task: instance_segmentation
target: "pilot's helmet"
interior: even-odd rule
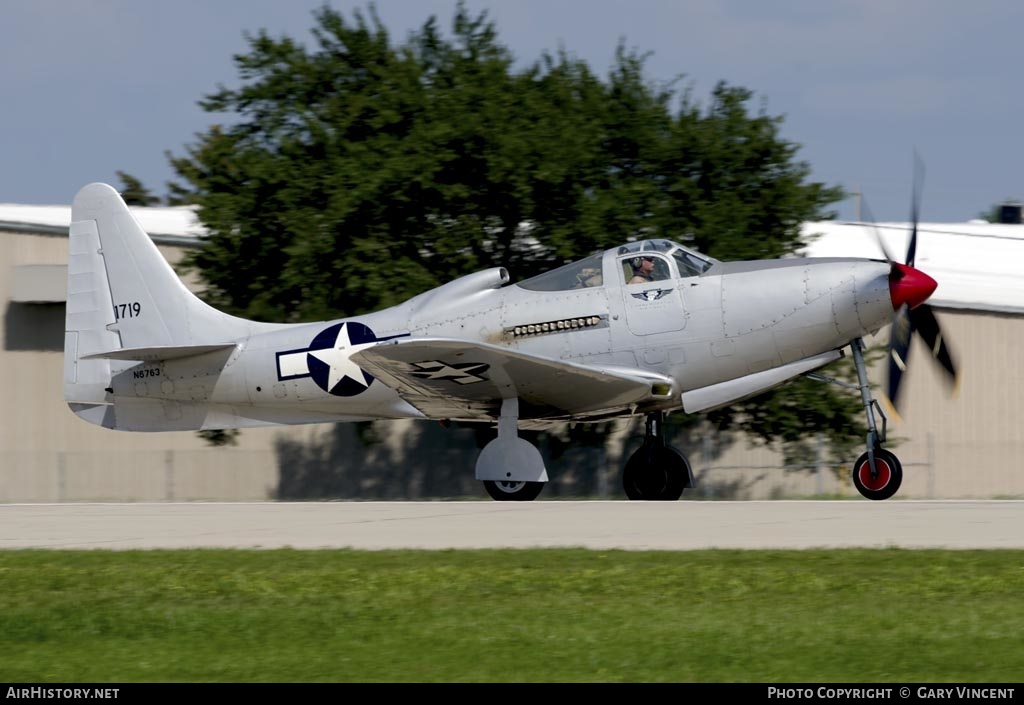
[[[654,257],[650,256],[636,256],[629,261],[634,269],[639,269],[641,266],[643,261],[645,260],[650,262],[654,262]]]

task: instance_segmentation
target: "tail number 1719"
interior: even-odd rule
[[[132,302],[130,303],[114,304],[115,321],[125,317],[132,318],[140,316],[141,306],[139,302]]]

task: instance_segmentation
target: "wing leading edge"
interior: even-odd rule
[[[671,378],[648,371],[590,366],[567,362],[484,343],[455,339],[429,338],[409,338],[387,342],[355,353],[352,358],[359,366],[395,390],[400,396],[429,417],[438,419],[491,420],[497,417],[502,399],[516,397],[520,400],[520,419],[588,417],[643,403],[664,401],[672,397],[675,386]]]

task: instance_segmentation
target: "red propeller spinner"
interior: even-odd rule
[[[892,262],[889,280],[890,294],[893,308],[896,312],[905,304],[909,309],[913,309],[926,301],[936,289],[938,283],[928,275],[908,265]]]

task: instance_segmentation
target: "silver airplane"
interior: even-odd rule
[[[675,500],[695,481],[686,457],[666,442],[661,429],[666,412],[700,413],[756,395],[841,358],[848,347],[854,360],[868,425],[867,448],[853,466],[853,483],[864,497],[889,499],[901,485],[902,469],[897,457],[885,448],[885,416],[871,395],[863,357],[863,338],[894,322],[889,397],[895,399],[911,333],[916,328],[950,375],[956,372],[927,300],[937,283],[913,267],[916,225],[905,264],[887,260],[840,258],[722,262],[663,238],[630,242],[514,284],[503,266],[470,274],[376,313],[316,323],[278,324],[240,319],[212,308],[188,291],[111,185],[86,185],[74,198],[70,230],[63,394],[73,413],[94,424],[125,431],[171,431],[404,418],[496,424],[497,436],[479,454],[474,473],[495,500],[533,500],[550,478],[539,451],[517,432],[563,422],[589,422],[645,414],[645,442],[624,465],[623,487],[630,500]]]

